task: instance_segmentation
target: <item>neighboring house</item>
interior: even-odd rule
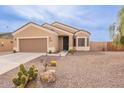
[[[13,39],[12,32],[7,32],[9,33],[0,33],[0,38],[9,39]]]
[[[14,39],[14,50],[22,52],[55,52],[66,50],[74,49],[84,51],[89,51],[90,49],[89,41],[90,35],[90,33],[84,30],[80,30],[69,26],[61,23],[55,22],[52,24],[47,24],[39,25],[31,22],[18,29],[18,30],[13,33]]]

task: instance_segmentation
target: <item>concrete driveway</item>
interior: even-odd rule
[[[19,65],[27,62],[41,56],[45,54],[39,53],[13,53],[15,54],[11,54],[0,56],[0,75],[4,73],[9,71],[10,70],[11,70],[16,67],[19,66]]]

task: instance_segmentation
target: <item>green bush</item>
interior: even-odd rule
[[[17,88],[24,88],[29,81],[36,79],[38,75],[38,71],[34,66],[34,65],[30,67],[28,71],[26,70],[23,64],[21,64],[20,67],[19,72],[18,72],[16,77],[12,79],[12,80],[14,84]]]
[[[49,54],[52,54],[52,52],[53,51],[49,50]]]
[[[70,49],[68,52],[72,54],[73,54],[77,51],[74,49]]]

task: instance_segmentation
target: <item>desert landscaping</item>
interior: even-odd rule
[[[117,87],[124,87],[124,60],[124,52],[77,52],[72,55],[73,54],[68,54],[67,56],[63,57],[47,57],[45,56],[39,57],[31,61],[24,64],[24,66],[29,67],[32,65],[33,65],[38,68],[38,75],[37,79],[33,81],[28,83],[26,87],[41,88],[45,87],[48,88],[82,88],[86,87],[91,88],[104,87],[108,88],[113,87],[119,88]],[[57,64],[56,67],[48,67],[47,70],[51,69],[57,71],[55,72],[56,76],[56,81],[52,83],[45,83],[40,80],[40,76],[43,72],[44,67],[43,66],[43,62],[41,61],[49,62],[52,60],[56,60]],[[12,81],[12,78],[15,77],[16,74],[19,68],[18,67],[14,69],[13,69],[8,72],[4,73],[5,74],[0,75],[0,87],[3,88],[13,88],[15,87]]]
[[[31,14],[35,14],[34,15],[30,15],[30,11],[27,11],[25,14],[29,13],[30,16],[34,21],[28,20],[24,22],[20,21],[24,18],[16,20],[12,18],[17,18],[17,13],[14,13],[15,17],[11,17],[9,18],[14,20],[13,23],[11,21],[7,21],[8,18],[2,17],[2,20],[6,20],[6,24],[14,24],[12,25],[6,25],[1,29],[0,38],[0,88],[123,88],[124,86],[124,19],[124,7],[120,6],[92,6],[93,11],[86,15],[82,15],[82,6],[77,6],[78,8],[75,8],[73,12],[69,12],[67,18],[62,17],[60,12],[60,20],[58,17],[58,13],[57,15],[48,10],[45,13],[45,18],[51,19],[51,21],[40,20],[40,13],[38,17],[34,17],[32,17],[36,14],[32,12],[35,9],[31,9]],[[17,6],[15,6],[11,9],[18,10]],[[9,11],[5,9],[7,12],[5,17],[10,17],[7,15]],[[70,6],[64,9],[65,5],[62,10],[65,9],[71,9]],[[22,11],[27,10],[28,6],[24,6],[26,7]],[[21,14],[18,14],[19,18],[21,18]],[[14,25],[17,21],[18,26]],[[63,14],[66,15],[66,12],[63,11]],[[52,20],[51,15],[54,15]],[[40,10],[45,9],[41,7]],[[77,9],[81,12],[78,13]],[[57,7],[54,9],[60,9]],[[46,15],[48,11],[48,17]],[[35,22],[35,18],[38,20]],[[77,10],[76,15],[74,14]]]

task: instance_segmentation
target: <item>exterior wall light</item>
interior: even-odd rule
[[[4,42],[1,42],[1,46],[4,46]]]

